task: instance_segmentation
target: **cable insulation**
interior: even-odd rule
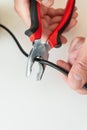
[[[67,76],[68,76],[68,73],[70,73],[59,66],[49,61],[44,60],[39,58],[35,58],[35,61],[40,63],[43,64],[47,65],[53,68]],[[7,31],[12,37],[16,43],[19,49],[25,57],[28,57],[28,55],[25,51],[20,44],[20,43],[15,36],[8,28],[1,24],[0,23],[0,27]],[[87,84],[85,84],[83,88],[86,90],[87,90]]]

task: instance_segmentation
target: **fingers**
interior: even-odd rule
[[[69,72],[71,68],[71,65],[68,63],[62,60],[58,60],[57,63],[57,65],[66,70]],[[68,74],[67,76],[61,73],[62,74],[60,74],[62,78],[63,78],[66,83],[67,83],[67,78]]]
[[[50,23],[50,25],[55,24],[56,22],[57,26],[59,21],[60,23],[60,21],[62,17],[63,16],[58,15],[60,16],[57,16],[53,17]]]
[[[75,26],[76,26],[77,22],[78,13],[76,12],[77,10],[76,6],[75,8],[72,16],[72,18],[69,25],[68,26],[65,30],[64,32],[67,32]]]
[[[79,93],[83,92],[81,93],[85,93],[84,89],[83,91],[83,87],[87,82],[87,54],[86,56],[87,48],[87,39],[86,39],[82,48],[81,49],[81,50],[76,61],[73,65],[69,73],[67,81],[70,87],[75,90],[79,92]]]
[[[78,50],[84,42],[85,40],[85,38],[83,37],[78,37],[73,40],[72,41],[69,48],[69,53],[70,53],[75,50]]]
[[[76,92],[82,95],[86,95],[87,94],[87,90],[86,90],[83,88],[76,91]]]
[[[47,15],[45,15],[42,19],[42,25],[47,28],[48,26],[49,25],[50,25],[51,18]]]
[[[64,14],[65,9],[60,8],[56,9],[52,8],[48,8],[48,10],[47,14],[51,17],[59,16],[63,16]],[[72,18],[77,18],[78,14],[76,11],[78,9],[76,8],[75,7],[74,12],[72,16]]]
[[[69,72],[71,68],[71,65],[68,63],[62,60],[58,60],[57,62],[57,66],[58,65],[63,68]]]
[[[82,45],[79,52],[78,56],[76,60],[73,64],[72,66],[68,63],[61,60],[58,61],[57,64],[68,71],[69,71],[68,77],[64,77],[64,79],[68,84],[70,87],[71,88],[77,92],[77,93],[82,94],[87,94],[87,91],[84,87],[85,84],[87,84],[87,54],[86,56],[87,48],[87,38],[85,38],[85,41],[83,37],[80,38],[82,39],[78,38],[80,39],[76,39],[76,41],[81,40],[80,42],[83,41],[83,43],[81,43]],[[72,48],[77,49],[76,45],[75,47],[76,43],[74,43],[74,45],[72,44],[71,50],[72,50],[74,49]]]
[[[68,53],[69,51],[68,61],[72,66],[75,62],[81,49],[83,44],[84,44],[85,38],[81,37],[78,37],[76,38],[72,41],[70,45],[69,49]]]
[[[59,25],[58,24],[58,22],[60,22],[64,14],[64,9],[59,8],[61,9],[55,9],[49,8],[48,11],[47,15],[51,17],[52,18],[50,22],[50,25],[55,24]],[[65,30],[64,32],[67,32],[77,24],[77,19],[76,19],[78,15],[77,11],[76,13],[77,8],[75,8],[74,11],[72,18],[69,25]]]
[[[78,17],[78,14],[75,10],[72,16],[73,19],[74,17],[74,19]]]
[[[64,12],[64,11],[65,10],[61,9],[60,8],[58,13],[60,13],[56,15],[52,18],[51,23],[52,24],[56,23],[62,19]],[[73,15],[71,20],[70,27],[71,25],[74,26],[77,22],[77,20],[76,19],[78,15],[76,14],[78,13],[74,13],[74,15]],[[60,9],[61,10],[61,14],[60,11]],[[68,28],[70,28],[69,26]],[[57,13],[57,12],[56,11],[56,13]],[[68,30],[68,29],[67,28],[67,30]]]
[[[76,11],[74,14],[73,12],[73,15],[69,25],[68,26],[65,30],[65,32],[67,32],[75,26],[76,26],[77,22],[78,13],[77,15]]]
[[[87,72],[86,67],[83,66],[86,66],[82,63],[76,62],[71,69],[69,73],[67,81],[71,88],[75,90],[82,89],[82,87],[86,84],[87,78]]]
[[[75,26],[76,26],[77,22],[77,20],[72,18],[69,25],[68,26],[65,30],[64,32],[67,32]]]
[[[59,20],[60,19],[56,19],[55,23],[54,24],[50,24],[51,18],[47,15],[45,15],[42,20],[43,26],[43,33],[44,31],[42,38],[44,40],[46,40],[50,34],[54,31],[58,24]],[[66,43],[67,41],[66,37],[62,36],[61,35],[61,39],[62,43]]]
[[[62,43],[62,44],[66,44],[67,42],[67,38],[62,35],[60,38]]]
[[[61,60],[57,61],[58,66],[59,66],[65,69],[65,70],[70,71],[69,76],[68,76],[68,79],[67,76],[64,75],[62,75],[62,78],[65,80],[65,82],[67,82],[69,86],[78,93],[84,95],[87,94],[87,90],[86,90],[83,87],[87,80],[87,79],[82,76],[81,77],[83,77],[83,79],[84,80],[81,86],[81,82],[82,81],[81,78],[78,75],[75,74],[76,72],[79,71],[81,75],[82,73],[84,73],[84,72],[82,72],[81,70],[78,70],[78,69],[72,68],[72,70],[70,70],[71,69],[71,65],[70,64],[64,61]],[[71,76],[70,78],[71,73],[74,73],[74,75]],[[87,76],[87,72],[85,77]],[[73,69],[74,69],[74,72]],[[78,65],[77,65],[78,66]],[[78,67],[79,68],[79,67]],[[76,70],[77,70],[77,71]],[[73,72],[72,71],[73,71]],[[79,83],[79,84],[78,84]]]
[[[48,10],[47,14],[51,17],[59,16],[63,16],[64,14],[65,9],[60,8],[56,9],[52,8],[48,8]],[[76,13],[77,9],[75,6],[74,12],[72,16],[72,18],[76,18],[78,15],[77,11]]]
[[[57,16],[62,16],[64,13],[64,9],[59,8],[61,9],[57,9],[49,8],[47,13],[51,18]]]

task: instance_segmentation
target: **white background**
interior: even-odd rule
[[[55,70],[51,68],[47,67],[42,80],[39,82],[37,82],[31,79],[32,80],[27,80],[25,74],[27,60],[21,53],[17,47],[14,41],[10,35],[2,29],[0,27],[0,130],[87,130],[87,96],[83,96],[78,94],[69,88],[61,78],[59,73]],[[13,6],[13,0],[0,0],[0,22],[12,30],[12,31],[16,36],[19,40],[24,49],[28,52],[29,52],[32,46],[28,39],[24,34],[24,32],[26,29],[23,22],[22,21],[15,12]],[[50,59],[51,61],[56,63],[57,58],[58,59],[67,59],[67,52],[70,41],[76,36],[86,36],[87,32],[87,16],[86,18],[87,10],[87,1],[85,0],[77,0],[77,5],[79,14],[78,21],[79,21],[77,26],[67,34],[68,41],[67,45],[65,45],[59,49],[53,49],[50,54]],[[55,0],[55,7],[64,7],[65,5],[66,0]]]

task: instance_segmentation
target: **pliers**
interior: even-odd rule
[[[33,44],[33,47],[30,52],[28,56],[27,71],[27,77],[29,77],[32,71],[32,68],[35,61],[35,58],[39,58],[41,59],[48,60],[49,56],[49,53],[50,49],[55,48],[61,47],[62,43],[60,38],[61,36],[61,35],[69,24],[72,17],[73,12],[74,10],[75,4],[75,0],[68,0],[67,3],[64,14],[60,22],[55,29],[49,36],[46,42],[45,43],[41,43],[42,31],[42,24],[40,10],[41,4],[35,0],[30,0],[30,8],[31,22],[31,26],[25,33],[30,39]],[[42,77],[45,69],[46,65],[42,64],[38,62],[39,67],[39,71],[36,77],[37,80],[41,80]]]

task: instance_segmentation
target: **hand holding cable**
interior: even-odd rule
[[[69,73],[67,77],[65,76],[63,76],[66,82],[69,86],[71,88],[77,92],[81,94],[87,94],[87,91],[84,89],[83,88],[84,84],[87,84],[87,37],[77,37],[73,40],[72,41],[69,48],[68,55],[68,61],[66,62],[62,60],[59,60],[58,62],[58,66],[62,67],[62,68],[67,70]]]

